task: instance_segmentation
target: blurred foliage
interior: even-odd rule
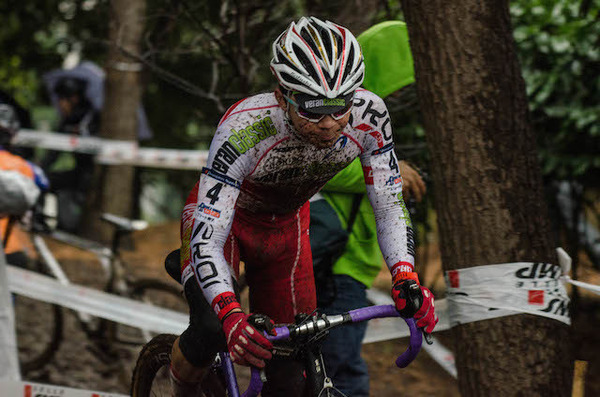
[[[599,19],[600,1],[550,0],[530,0],[511,2],[515,39],[517,43],[530,104],[533,126],[538,135],[544,174],[554,179],[576,179],[589,186],[598,187],[600,180],[600,60],[600,26]]]
[[[187,0],[148,0],[145,33],[141,53],[134,58],[144,64],[144,102],[155,137],[145,145],[175,148],[207,148],[216,125],[224,110],[244,96],[274,88],[275,82],[268,67],[271,43],[290,21],[306,13],[335,21],[352,29],[357,35],[367,27],[384,20],[402,17],[399,0],[300,0],[255,2],[248,0],[209,0],[198,2]],[[598,61],[599,47],[598,0],[516,0],[511,3],[514,31],[531,105],[533,125],[538,134],[544,172],[555,178],[575,177],[587,183],[597,183],[600,166],[598,139],[600,132]],[[4,20],[0,30],[0,49],[4,55],[0,60],[0,88],[12,94],[24,105],[30,108],[49,103],[40,80],[42,74],[61,65],[68,53],[78,50],[83,58],[102,64],[106,53],[110,10],[110,0],[48,0],[26,1],[4,0],[0,6]],[[415,87],[409,86],[385,99],[392,116],[396,138],[401,145],[402,155],[427,169],[427,155]],[[189,188],[196,175],[169,179]]]

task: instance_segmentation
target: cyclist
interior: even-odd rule
[[[46,189],[48,185],[47,179],[40,168],[9,151],[11,140],[19,130],[20,125],[15,108],[7,102],[3,101],[0,104],[0,228],[0,236],[6,244],[5,249],[7,263],[24,267],[27,263],[27,255],[25,251],[26,242],[25,237],[18,229],[10,230],[9,216],[21,216],[35,204],[42,190]]]
[[[242,100],[232,106],[221,119],[210,148],[208,161],[183,210],[181,228],[182,281],[190,307],[190,325],[173,345],[171,373],[174,395],[195,395],[198,384],[217,352],[227,348],[236,363],[266,368],[267,381],[262,395],[301,395],[303,382],[302,364],[291,359],[272,358],[272,346],[243,311],[236,297],[233,280],[238,273],[240,259],[244,260],[249,290],[251,311],[267,315],[259,319],[267,326],[273,322],[293,322],[295,314],[312,312],[316,305],[309,236],[309,200],[330,178],[360,156],[367,187],[367,193],[377,220],[379,243],[393,278],[392,296],[404,316],[415,316],[419,326],[431,333],[437,321],[431,293],[419,284],[414,270],[413,233],[402,196],[402,184],[392,139],[390,120],[383,101],[375,95],[359,87],[363,80],[364,68],[360,46],[349,30],[328,21],[304,17],[288,27],[274,42],[271,68],[280,86],[272,93],[260,94]],[[418,302],[406,300],[410,285],[418,294]]]

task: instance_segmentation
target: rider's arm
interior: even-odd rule
[[[199,183],[197,205],[195,210],[190,239],[190,251],[191,266],[196,280],[199,284],[207,301],[215,311],[221,320],[229,312],[238,310],[240,306],[236,299],[232,283],[233,273],[225,258],[223,249],[231,228],[235,211],[235,204],[239,195],[241,184],[247,172],[246,158],[239,158],[230,164],[222,159],[233,149],[227,140],[227,129],[225,127],[218,130],[211,145],[207,166],[202,172]]]
[[[360,157],[366,184],[367,194],[373,208],[377,227],[378,241],[386,263],[393,275],[399,272],[412,272],[414,268],[414,246],[412,224],[402,196],[402,181],[398,159],[395,154],[390,121],[388,112],[382,100],[373,95],[369,99],[368,109],[379,117],[367,117],[366,121],[372,122],[370,126],[375,133],[365,135],[363,152]]]

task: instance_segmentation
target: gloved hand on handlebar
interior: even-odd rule
[[[267,317],[262,315],[248,315],[239,311],[230,312],[221,322],[226,338],[228,349],[234,362],[241,365],[250,366],[261,368],[265,366],[265,360],[271,359],[272,355],[271,351],[273,347],[272,343],[267,339],[259,329],[263,329],[271,335],[275,334],[273,330],[273,321]]]
[[[416,325],[427,333],[431,333],[439,320],[434,310],[434,297],[428,288],[421,286],[416,273],[412,272],[402,272],[394,275],[392,294],[396,307],[402,317],[407,318],[414,317],[416,321]]]

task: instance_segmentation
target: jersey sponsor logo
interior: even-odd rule
[[[393,279],[395,280],[397,275],[400,273],[410,273],[414,271],[414,267],[411,263],[407,262],[400,261],[393,266],[391,270],[391,274]]]
[[[221,174],[209,168],[203,167],[201,172],[204,174],[213,178],[230,186],[234,187],[238,189],[241,187],[241,183],[234,179],[226,175]]]
[[[219,284],[221,282],[217,279],[218,273],[216,267],[210,255],[203,255],[200,251],[200,247],[208,243],[203,242],[195,243],[192,248],[193,255],[192,256],[196,275],[201,287],[203,289],[215,284]]]
[[[341,135],[336,141],[335,143],[328,153],[325,155],[324,160],[326,159],[334,153],[343,150],[343,149],[346,145],[348,141],[348,137],[347,136]]]
[[[228,172],[230,166],[236,161],[240,154],[234,145],[227,141],[218,149],[215,155],[212,166],[214,170],[224,173]]]
[[[214,208],[203,203],[200,203],[199,207],[198,205],[198,210],[202,213],[215,218],[220,218],[221,212],[221,211]]]
[[[393,204],[398,206],[402,209],[402,214],[399,218],[399,219],[404,220],[410,229],[410,231],[413,235],[413,240],[414,238],[414,234],[412,231],[412,223],[410,218],[410,214],[403,199],[402,192],[398,192],[396,197],[397,199]]]
[[[400,175],[395,175],[397,176],[390,176],[386,182],[385,185],[388,186],[394,186],[401,183],[402,181],[402,179]]]
[[[232,309],[242,307],[237,301],[234,293],[228,291],[223,293],[222,293],[215,297],[210,305],[214,308],[213,309],[218,316],[221,321],[225,315],[229,313]]]
[[[200,238],[203,240],[208,240],[211,238],[214,231],[214,227],[212,225],[208,224],[203,221],[200,221],[197,226],[194,230],[192,234],[190,239],[193,239],[201,233]]]
[[[377,111],[374,107],[374,101],[372,100],[367,101],[362,98],[357,98],[354,103],[354,106],[358,108],[362,107],[366,105],[365,109],[361,116],[362,120],[368,118],[368,122],[376,127],[382,126],[379,129],[383,136],[384,141],[387,141],[393,138],[392,137],[390,124],[390,120],[387,109],[383,112]]]
[[[238,130],[231,129],[230,134],[231,134],[228,140],[240,154],[243,154],[253,147],[261,141],[278,133],[270,116],[268,116],[263,119],[254,123],[246,128]]]
[[[407,251],[409,255],[413,256],[413,258],[416,257],[415,240],[415,234],[413,229],[410,225],[410,220],[408,221],[409,225],[406,229],[407,241]]]

